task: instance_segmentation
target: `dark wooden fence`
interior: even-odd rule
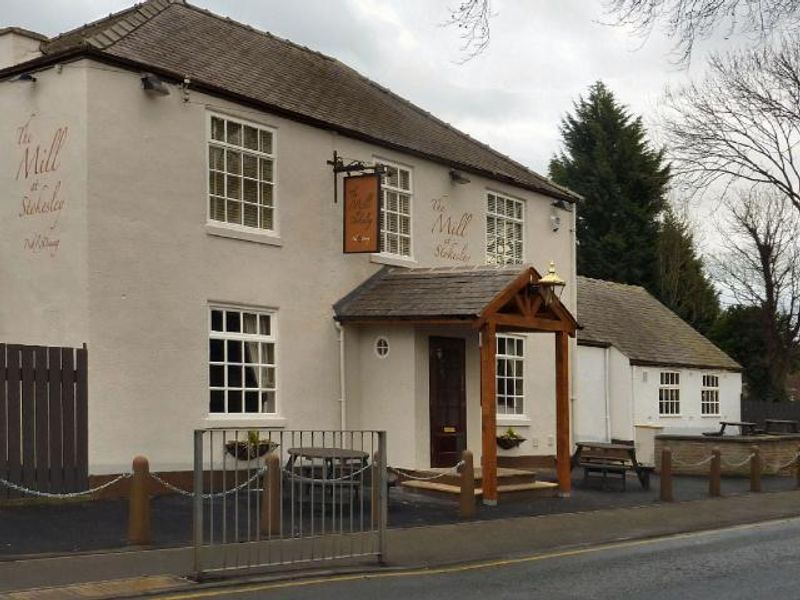
[[[777,419],[796,420],[800,421],[800,402],[771,402],[749,401],[742,401],[741,412],[742,420],[752,422],[763,423],[764,419]]]
[[[85,490],[88,486],[88,407],[87,384],[87,349],[0,344],[0,478],[34,490],[59,493]],[[21,495],[0,484],[0,500]]]

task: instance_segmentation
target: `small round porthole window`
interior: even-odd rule
[[[385,358],[388,356],[390,347],[388,339],[384,337],[377,337],[375,344],[375,351],[376,355],[380,358]]]

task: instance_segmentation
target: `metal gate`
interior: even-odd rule
[[[288,565],[351,561],[372,556],[381,562],[386,550],[387,479],[386,472],[386,433],[382,431],[277,430],[266,428],[215,428],[194,431],[194,543],[195,573],[199,577]]]
[[[10,344],[0,344],[0,478],[14,485],[47,493],[68,493],[86,489],[88,482],[88,428],[87,351],[85,346],[81,349]],[[0,500],[19,497],[20,493],[6,485],[0,485]]]

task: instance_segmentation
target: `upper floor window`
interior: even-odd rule
[[[276,414],[276,351],[275,313],[223,307],[210,307],[209,386],[210,392],[209,413],[243,414]]]
[[[217,115],[210,115],[208,143],[209,193],[209,219],[245,227],[275,231],[275,171],[274,132],[264,127]]]
[[[489,191],[487,199],[486,238],[487,247],[486,258],[488,264],[509,264],[522,263],[524,258],[523,240],[524,220],[524,203],[519,200],[503,196]]]
[[[679,372],[665,371],[660,373],[659,398],[659,415],[680,415],[680,376]]]
[[[718,416],[720,413],[719,388],[719,377],[716,375],[707,374],[702,376],[701,399],[701,415]]]
[[[496,357],[497,413],[505,415],[524,415],[524,338],[510,335],[496,335],[497,348]]]
[[[400,166],[382,163],[386,170],[382,180],[382,196],[380,220],[381,252],[407,257],[411,257],[411,207],[413,191],[411,170]]]

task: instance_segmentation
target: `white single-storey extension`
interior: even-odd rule
[[[576,399],[573,407],[575,439],[579,441],[633,440],[645,447],[645,461],[649,457],[646,447],[652,452],[652,436],[656,433],[695,433],[718,429],[720,420],[739,421],[741,406],[741,366],[641,287],[582,277],[577,277],[579,319]]]

